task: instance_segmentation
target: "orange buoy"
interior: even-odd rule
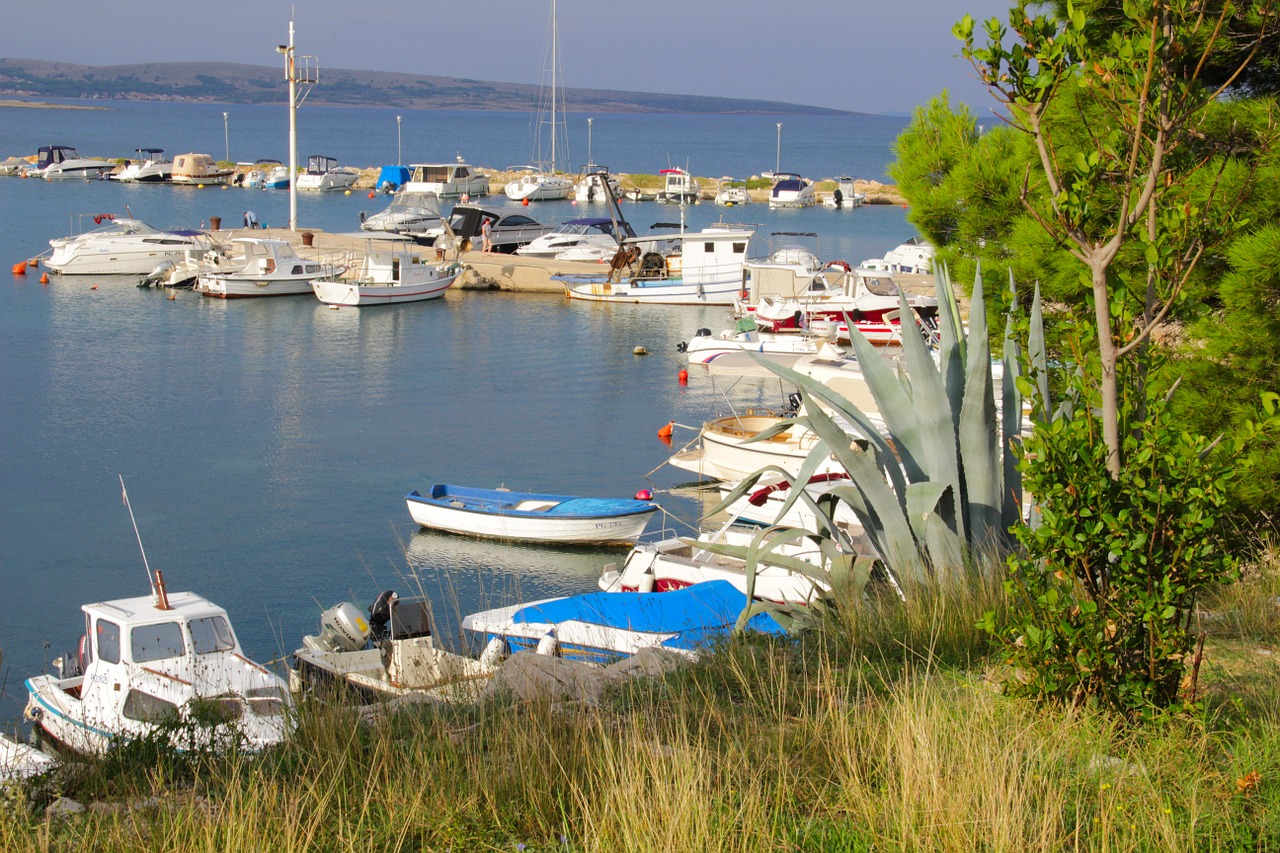
[[[371,190],[368,194],[368,198],[370,199],[374,199],[375,197],[375,191]]]
[[[670,421],[667,425],[659,429],[658,434],[659,438],[671,438],[673,431],[674,421]]]
[[[39,258],[32,258],[27,261],[27,265],[34,268],[39,266]]]
[[[49,278],[47,273],[43,273],[38,281],[42,284],[49,284]]]
[[[92,285],[90,289],[92,290],[96,290],[100,287],[99,286],[95,284],[96,285]]]
[[[176,291],[170,290],[168,297],[167,296],[168,300],[172,301],[176,300]]]
[[[682,368],[678,374],[678,379],[679,383],[683,385],[687,384],[688,380],[688,371]]]
[[[529,205],[529,201],[527,197],[523,199],[522,200],[522,205],[526,207]]]
[[[27,263],[24,261],[13,266],[12,271],[13,275],[17,276],[26,275]]]

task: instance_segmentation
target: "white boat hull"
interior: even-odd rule
[[[627,302],[661,304],[716,305],[732,305],[740,293],[740,279],[735,279],[717,283],[687,284],[681,279],[667,279],[615,282],[605,280],[593,281],[574,285],[566,280],[568,297],[575,299],[600,302]]]
[[[129,275],[146,276],[164,261],[180,262],[184,259],[188,250],[196,248],[195,244],[184,244],[169,250],[145,250],[141,248],[119,247],[99,249],[80,249],[72,255],[62,255],[56,250],[44,264],[55,273],[71,275]]]
[[[452,272],[434,276],[428,280],[403,283],[364,283],[335,280],[314,280],[311,288],[319,300],[327,304],[343,306],[364,306],[423,301],[442,297],[460,274],[460,269],[454,268]]]
[[[412,520],[422,527],[469,535],[500,539],[558,544],[594,544],[631,543],[640,537],[652,513],[642,513],[619,517],[581,518],[533,518],[462,511],[409,499],[407,503]]]
[[[519,201],[559,200],[568,198],[572,192],[573,186],[569,180],[557,177],[539,176],[539,180],[524,179],[511,182],[505,186],[504,191],[509,198]]]
[[[312,294],[312,277],[254,279],[235,276],[221,276],[206,274],[199,277],[195,290],[206,296],[217,298],[242,298]]]

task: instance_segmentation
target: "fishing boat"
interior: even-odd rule
[[[700,186],[696,179],[685,169],[677,168],[669,168],[660,171],[664,180],[663,187],[657,194],[657,201],[664,203],[672,203],[684,205],[698,203],[700,196]]]
[[[601,545],[631,545],[643,531],[657,505],[646,499],[590,498],[435,484],[424,495],[414,489],[406,498],[411,518],[422,527],[484,537],[555,544]]]
[[[552,0],[550,27],[551,38],[550,59],[550,87],[542,93],[544,100],[539,110],[539,126],[536,134],[534,158],[538,165],[504,187],[505,195],[516,201],[556,200],[568,198],[573,191],[574,180],[557,172],[557,154],[562,154],[568,160],[566,113],[561,77],[558,37],[557,0]],[[541,126],[544,122],[550,125],[549,161],[541,162],[540,152],[542,141]],[[559,139],[563,134],[564,140],[557,152]]]
[[[423,598],[402,598],[388,589],[367,609],[368,618],[351,602],[343,602],[321,613],[319,634],[303,637],[302,647],[294,652],[290,681],[293,692],[339,687],[347,690],[364,704],[411,694],[420,694],[442,699],[472,699],[494,670],[491,664],[437,647],[431,632],[430,604]]]
[[[725,330],[718,335],[712,335],[709,329],[699,329],[697,334],[687,342],[677,344],[677,351],[685,353],[690,364],[708,364],[727,353],[748,352],[778,354],[813,355],[823,351],[831,358],[845,357],[845,353],[832,343],[830,338],[807,334],[762,332],[752,328]],[[752,320],[746,319],[739,323],[750,324]]]
[[[822,203],[824,207],[835,209],[851,210],[861,206],[866,202],[867,197],[865,193],[857,191],[854,178],[846,175],[842,175],[835,178],[836,185],[832,193],[823,198]]]
[[[742,283],[742,266],[753,231],[742,226],[713,226],[700,230],[625,240],[605,270],[592,274],[556,274],[551,279],[564,283],[569,298],[596,302],[629,302],[661,304],[732,305],[739,295]],[[669,223],[658,223],[654,227],[680,227]]]
[[[724,177],[721,181],[714,199],[714,204],[733,206],[748,204],[751,200],[748,188],[747,181],[734,179],[730,177]]]
[[[388,232],[400,234],[421,235],[431,229],[441,227],[442,217],[438,196],[433,192],[418,191],[405,188],[394,194],[388,207],[382,211],[369,215],[361,212],[361,230],[373,232]]]
[[[206,243],[203,232],[192,230],[161,231],[139,220],[104,214],[94,216],[95,221],[106,222],[101,227],[78,235],[49,240],[52,251],[45,265],[56,274],[148,275],[162,262],[175,262],[183,258],[188,251],[202,249]]]
[[[232,743],[256,750],[282,741],[288,733],[289,693],[283,679],[244,656],[225,609],[192,592],[166,593],[162,573],[154,572],[153,596],[117,599],[84,605],[85,630],[76,649],[55,660],[56,674],[37,675],[24,681],[29,697],[25,714],[45,736],[75,752],[99,754],[118,741],[156,734],[167,722],[192,724],[204,745]]]
[[[585,167],[574,188],[574,200],[581,203],[605,202],[609,193],[615,198],[621,193],[621,185],[617,178],[610,174],[607,167],[590,164]]]
[[[463,268],[456,262],[426,262],[412,250],[419,246],[411,237],[388,234],[377,238],[370,238],[360,268],[314,279],[311,283],[312,290],[320,301],[330,305],[358,307],[430,300],[441,297],[457,279]]]
[[[483,635],[489,640],[484,655],[492,660],[518,651],[530,651],[598,664],[607,664],[649,648],[663,649],[694,659],[712,643],[729,635],[748,602],[746,596],[727,581],[716,580],[673,591],[657,593],[597,592],[499,608],[465,616],[461,627]],[[747,622],[748,630],[777,635],[785,633],[780,624],[766,613],[758,613]]]
[[[305,294],[313,292],[312,281],[319,278],[338,275],[343,268],[339,266],[301,258],[287,241],[267,238],[237,238],[229,241],[232,251],[239,253],[228,260],[215,257],[217,266],[198,275],[194,289],[206,296],[217,298],[239,298]]]

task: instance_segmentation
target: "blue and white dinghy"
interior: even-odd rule
[[[491,660],[520,651],[530,651],[593,663],[606,663],[632,655],[646,648],[663,648],[691,658],[719,638],[728,636],[747,603],[745,595],[726,580],[715,580],[673,591],[656,593],[597,592],[495,609],[465,616],[461,627],[487,636],[488,642],[483,658]],[[773,634],[785,633],[781,625],[767,613],[753,615],[746,625],[751,630]]]
[[[511,540],[571,545],[631,545],[643,531],[650,517],[658,508],[656,504],[643,499],[592,498],[435,484],[423,495],[414,489],[406,499],[412,519],[423,527],[470,535]]]

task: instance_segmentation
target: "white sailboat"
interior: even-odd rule
[[[558,138],[563,131],[566,138],[561,153],[567,157],[567,127],[564,112],[563,94],[559,78],[561,73],[558,43],[558,25],[556,1],[552,0],[551,9],[551,31],[549,104],[545,102],[539,112],[539,124],[535,140],[535,162],[540,160],[542,135],[541,130],[542,116],[549,112],[551,129],[550,139],[549,162],[540,162],[526,174],[504,186],[506,195],[513,200],[526,201],[565,199],[573,192],[573,180],[556,171]]]

